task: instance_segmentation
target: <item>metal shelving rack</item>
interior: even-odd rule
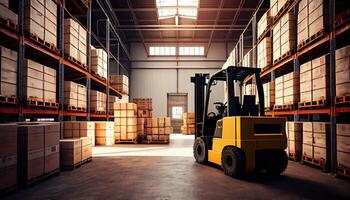
[[[52,50],[30,38],[24,30],[25,18],[24,14],[25,0],[19,0],[18,3],[18,17],[18,28],[14,28],[0,22],[0,33],[1,45],[18,52],[17,87],[17,102],[13,103],[0,103],[0,114],[7,117],[0,120],[5,122],[14,121],[25,121],[26,119],[47,118],[53,118],[57,121],[62,121],[68,117],[74,117],[83,120],[89,120],[92,118],[98,120],[107,120],[113,116],[109,114],[108,105],[109,95],[113,95],[120,98],[123,94],[119,91],[109,85],[109,73],[107,74],[108,80],[104,81],[94,76],[91,72],[90,63],[91,65],[90,48],[92,34],[91,23],[92,19],[91,10],[91,0],[90,5],[86,5],[80,0],[54,0],[58,8],[57,14],[58,14],[57,46],[59,52]],[[26,105],[26,100],[23,95],[23,91],[24,57],[49,66],[57,70],[57,93],[56,97],[58,104],[58,109],[48,109],[44,107],[30,107]],[[86,24],[87,35],[88,61],[87,60],[88,69],[86,70],[77,64],[67,59],[64,52],[64,17],[74,18],[79,22],[71,12],[78,11],[80,16],[85,16]],[[87,86],[87,108],[86,112],[69,112],[64,109],[64,80],[85,80],[83,84]],[[90,112],[90,88],[106,91],[107,101],[107,107],[106,114],[98,114]],[[119,58],[119,54],[115,57],[109,50],[109,43],[104,47],[110,57],[116,60],[118,66],[128,71],[116,57]],[[109,30],[112,25],[109,21],[106,24],[106,30]],[[68,77],[73,74],[78,77]],[[112,29],[117,36],[116,29]],[[109,33],[106,39],[109,42]],[[108,68],[111,66],[108,61]]]
[[[335,1],[329,1],[329,27],[327,27],[329,31],[309,45],[299,50],[295,48],[291,55],[287,57],[275,65],[272,65],[263,69],[260,75],[264,83],[270,82],[275,80],[275,78],[290,72],[298,72],[301,64],[312,60],[328,53],[330,57],[330,78],[329,82],[330,90],[329,105],[320,108],[306,109],[298,109],[287,111],[269,111],[265,113],[271,116],[284,116],[293,121],[301,121],[301,119],[314,119],[330,122],[331,126],[330,139],[330,150],[331,154],[330,159],[330,172],[336,172],[336,167],[337,161],[336,156],[336,124],[338,119],[342,114],[342,121],[348,123],[349,123],[350,105],[340,106],[335,105],[335,53],[336,49],[350,44],[349,36],[350,34],[350,19],[345,19],[344,21],[342,14],[350,13],[350,9],[348,9],[342,13],[336,15],[335,9]],[[257,28],[256,24],[263,13],[260,9],[264,2],[263,0],[259,4],[255,13],[254,13],[245,30],[234,48],[236,49],[236,54],[239,58],[235,63],[242,63],[244,51],[244,34],[251,25],[252,34],[252,42],[253,56],[257,56],[257,45],[261,40],[267,36],[272,36],[273,27],[275,22],[285,14],[292,11],[296,16],[298,12],[298,4],[301,0],[292,0],[288,1],[288,5],[273,21],[266,32],[259,38],[257,38]],[[244,82],[244,84],[253,82],[254,81],[253,77],[248,77]],[[341,23],[336,23],[336,18],[341,19]],[[257,65],[256,59],[253,59],[253,65]],[[294,47],[298,47],[296,43]]]

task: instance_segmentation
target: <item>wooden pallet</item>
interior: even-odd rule
[[[91,110],[91,113],[96,114],[106,114],[106,111],[97,111]]]
[[[103,77],[95,72],[96,71],[91,71],[92,75],[101,80],[105,82],[107,81],[105,77]]]
[[[322,98],[321,99],[313,101],[307,101],[301,102],[298,104],[298,108],[303,109],[312,108],[319,107],[323,107],[327,105],[327,103],[326,99]]]
[[[12,20],[0,18],[0,23],[11,29],[16,30],[14,31],[18,31],[19,29],[18,25],[11,21]]]
[[[327,170],[327,165],[325,160],[317,160],[309,157],[305,155],[303,155],[302,158],[301,163],[304,164],[308,164],[315,167],[319,168],[324,172],[328,171]]]
[[[301,156],[300,153],[288,153],[288,156],[290,160],[298,162],[301,160]]]
[[[138,139],[137,138],[135,139],[117,139],[115,140],[115,144],[137,144],[138,143]]]
[[[267,107],[265,108],[265,112],[269,112],[273,111],[274,107],[272,105],[271,107]]]
[[[350,95],[346,95],[344,96],[336,96],[335,99],[335,104],[349,104],[350,102]]]
[[[346,166],[339,164],[338,163],[337,170],[337,174],[336,174],[337,176],[346,178],[350,179],[350,168],[346,167]]]
[[[307,39],[303,41],[299,44],[298,45],[297,49],[298,51],[310,45],[319,39],[323,36],[324,36],[326,32],[325,29],[323,29],[321,30],[315,34],[311,36]]]
[[[67,111],[82,112],[86,112],[86,108],[73,106],[69,105],[66,105],[65,108]]]
[[[47,179],[54,176],[58,175],[60,171],[58,167],[57,169],[54,170],[38,177],[36,177],[27,181],[26,187],[28,187],[34,184]]]
[[[274,111],[291,111],[296,109],[296,104],[286,104],[284,105],[274,105],[273,110]]]
[[[58,53],[60,52],[58,48],[52,43],[50,43],[39,37],[37,34],[33,33],[29,33],[29,37],[33,40],[42,45],[55,52]]]
[[[281,18],[288,9],[292,3],[294,1],[292,0],[288,0],[284,6],[280,10],[276,15],[274,18],[273,22],[275,23],[277,21]]]
[[[0,103],[13,104],[17,104],[17,100],[16,96],[10,96],[12,97],[6,96],[4,96],[0,95]]]
[[[82,63],[76,59],[69,55],[66,55],[66,59],[67,59],[72,62],[79,66],[81,68],[87,71],[88,69],[86,64]]]
[[[147,144],[169,144],[169,140],[147,140]]]
[[[270,30],[270,24],[267,24],[266,30],[264,30],[264,32],[259,36],[257,42],[258,40],[257,44],[258,44],[265,38],[267,34]]]
[[[284,54],[280,57],[273,61],[273,63],[274,65],[280,63],[281,62],[292,55],[293,49],[291,49],[291,50]]]
[[[33,97],[28,97],[27,100],[27,105],[29,106],[45,108],[56,109],[58,109],[58,103],[54,102],[48,102],[43,100],[39,98]]]

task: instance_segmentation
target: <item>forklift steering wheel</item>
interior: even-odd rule
[[[206,115],[209,117],[215,117],[217,115],[213,112],[211,112]]]

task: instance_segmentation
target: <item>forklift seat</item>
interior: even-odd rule
[[[242,116],[258,116],[259,109],[258,108],[258,104],[257,106],[255,102],[256,100],[256,96],[254,95],[244,95],[243,101],[242,112]]]

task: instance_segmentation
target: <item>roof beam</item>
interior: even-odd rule
[[[214,30],[211,30],[210,36],[209,39],[207,46],[205,50],[205,56],[207,56],[209,49],[211,45],[212,38],[214,33]],[[214,20],[214,25],[217,25],[219,18],[220,18],[221,10],[218,10],[216,14],[215,21]],[[223,8],[224,2],[224,0],[221,0],[219,6],[220,9]]]
[[[232,25],[236,24],[238,17],[240,13],[240,11],[237,11],[234,16],[233,21],[232,19],[231,25]],[[245,2],[245,0],[240,0],[240,2],[239,7],[242,8]],[[231,31],[228,31],[226,35],[226,39],[228,39],[229,35],[230,35]],[[254,12],[256,9],[255,7]]]
[[[256,8],[217,8],[211,8],[207,7],[209,8],[198,8],[196,9],[200,12],[201,11],[205,12],[206,11],[214,11],[231,12],[235,12],[239,10],[242,12],[254,12]],[[156,8],[118,8],[114,8],[113,11],[118,12],[153,12],[159,10]],[[92,12],[98,12],[101,10],[97,9],[92,9]],[[174,6],[163,7],[162,5],[162,8],[174,8]],[[262,11],[266,11],[268,9],[262,9]],[[182,6],[180,8],[182,7],[187,8],[183,6]],[[190,8],[194,8],[196,7],[192,7]]]

